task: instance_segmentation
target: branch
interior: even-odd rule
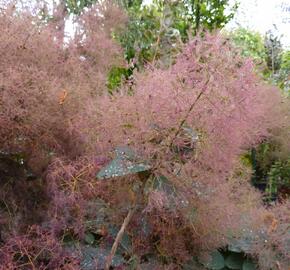
[[[137,208],[135,207],[130,209],[125,219],[124,220],[120,230],[119,231],[117,235],[113,245],[110,253],[108,257],[107,258],[105,266],[105,270],[109,270],[110,266],[111,266],[112,260],[115,254],[119,244],[122,239],[124,233],[131,219]]]
[[[192,111],[194,107],[197,103],[201,97],[203,95],[210,80],[209,77],[203,87],[203,88],[198,95],[194,101],[189,108],[185,116],[181,122],[180,123],[177,130],[172,139],[170,145],[171,148],[172,146],[174,141],[181,131],[181,130],[187,119]]]

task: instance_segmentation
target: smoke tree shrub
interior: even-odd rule
[[[87,159],[91,163],[95,147],[95,133],[90,125],[96,118],[96,98],[106,92],[106,76],[113,65],[123,65],[119,46],[112,41],[110,34],[114,26],[119,27],[125,19],[123,12],[108,4],[96,5],[78,19],[82,22],[75,39],[70,41],[66,46],[59,44],[51,25],[45,25],[29,12],[18,12],[13,5],[0,10],[0,24],[3,29],[0,35],[1,44],[0,49],[1,60],[0,69],[0,111],[1,197],[1,241],[4,241],[3,252],[1,243],[1,253],[0,264],[6,269],[28,269],[26,264],[21,268],[23,261],[17,259],[16,253],[22,252],[23,247],[17,247],[13,239],[21,241],[27,250],[33,248],[31,256],[35,264],[34,269],[47,268],[47,260],[42,267],[38,265],[37,249],[42,250],[41,232],[33,239],[27,231],[33,223],[42,224],[55,241],[61,241],[59,237],[72,222],[67,216],[70,211],[82,215],[83,211],[82,194],[73,188],[63,188],[72,186],[67,175],[79,177],[79,170]],[[113,9],[120,20],[111,17],[108,11]],[[77,232],[81,232],[80,219],[75,227]],[[56,260],[63,259],[59,250]],[[59,218],[60,209],[64,204],[64,211]],[[50,238],[43,237],[43,241],[51,242]],[[48,269],[60,269],[57,265]],[[28,178],[31,172],[34,179]],[[87,191],[90,184],[86,181]],[[68,190],[75,193],[68,195]],[[65,222],[64,226],[58,229]]]
[[[28,14],[15,15],[11,9],[1,14],[0,23],[4,29],[1,34],[1,98],[1,113],[0,117],[1,127],[1,150],[11,152],[25,152],[29,162],[35,160],[40,165],[39,157],[43,154],[46,158],[48,153],[52,154],[55,152],[73,157],[88,148],[88,142],[84,139],[87,127],[82,126],[84,119],[90,114],[89,110],[94,108],[94,98],[106,90],[106,74],[114,63],[120,63],[121,60],[116,57],[119,51],[118,46],[113,43],[108,32],[113,26],[112,21],[108,20],[109,29],[105,29],[101,26],[105,23],[100,20],[94,28],[88,25],[94,23],[93,14],[97,14],[96,7],[88,14],[84,14],[81,18],[84,22],[87,31],[78,31],[86,35],[86,39],[74,40],[63,50],[54,40],[54,34],[49,27],[38,22],[36,18]]]
[[[51,28],[43,24],[29,14],[18,16],[10,9],[1,12],[0,20],[3,30],[0,34],[0,51],[1,55],[0,74],[0,152],[7,154],[21,153],[25,166],[34,173],[42,189],[37,198],[46,205],[40,209],[41,215],[36,222],[24,219],[17,202],[26,200],[9,200],[5,192],[1,193],[3,203],[14,211],[8,226],[1,218],[2,239],[0,258],[2,264],[8,269],[79,269],[81,254],[67,254],[63,244],[66,235],[83,244],[88,221],[98,218],[99,212],[96,200],[101,198],[106,205],[107,219],[113,224],[120,225],[128,210],[136,201],[137,184],[142,180],[145,187],[137,209],[128,228],[132,239],[133,250],[140,258],[149,253],[156,253],[170,270],[180,266],[194,255],[203,257],[205,253],[228,245],[233,238],[240,239],[249,229],[258,235],[262,229],[268,238],[256,237],[247,253],[258,257],[261,269],[267,269],[267,263],[281,267],[287,263],[287,244],[285,227],[287,223],[284,215],[289,209],[287,203],[266,210],[261,201],[261,196],[248,182],[251,172],[241,163],[240,156],[246,150],[270,136],[273,131],[286,125],[290,121],[283,114],[283,100],[276,88],[267,85],[254,74],[252,61],[241,57],[218,33],[198,37],[186,44],[174,65],[167,69],[148,68],[142,73],[134,75],[134,85],[121,87],[118,93],[108,96],[106,86],[107,74],[112,66],[123,62],[118,57],[120,50],[110,37],[110,31],[121,22],[114,22],[113,13],[123,22],[125,17],[121,11],[107,3],[93,7],[79,17],[79,27],[75,38],[65,47],[58,43]],[[147,174],[139,175],[134,173],[97,181],[95,176],[114,159],[113,152],[117,147],[128,147],[149,167]],[[100,236],[107,242],[111,241],[106,221],[102,221]],[[21,177],[15,176],[14,182],[21,181],[20,189],[27,179],[24,172]],[[1,188],[9,185],[8,173],[1,181]],[[266,253],[271,262],[262,262]],[[19,219],[23,219],[23,226],[18,227]],[[9,194],[15,195],[10,187]]]
[[[108,152],[117,145],[127,145],[136,150],[144,159],[149,161],[153,169],[153,177],[165,176],[177,191],[176,202],[171,206],[173,213],[168,213],[168,200],[165,193],[153,191],[148,198],[154,226],[160,238],[158,244],[162,250],[176,258],[182,254],[182,259],[187,258],[186,250],[180,243],[185,244],[190,234],[190,243],[206,250],[226,245],[228,236],[246,226],[245,220],[251,207],[258,207],[259,197],[249,186],[247,175],[240,163],[240,155],[247,149],[271,135],[271,131],[283,124],[286,119],[281,116],[283,102],[276,88],[265,85],[253,71],[253,63],[248,59],[242,59],[219,35],[215,34],[193,40],[186,46],[174,65],[168,70],[149,70],[144,74],[136,75],[136,85],[133,95],[128,95],[125,90],[111,99],[101,99],[99,104],[100,122],[96,125],[99,129],[100,151]],[[188,127],[197,134],[198,139],[189,147],[182,130]],[[243,197],[235,196],[238,192],[247,192]],[[249,228],[257,221],[250,219]],[[186,148],[192,151],[189,155],[185,153]],[[185,232],[184,240],[180,240]],[[156,218],[156,211],[160,213]]]

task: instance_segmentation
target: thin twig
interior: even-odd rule
[[[174,142],[174,141],[181,131],[183,126],[187,120],[187,119],[192,111],[194,107],[197,103],[201,97],[204,93],[206,89],[207,84],[208,84],[210,80],[208,77],[208,79],[203,87],[203,88],[198,95],[194,101],[189,108],[185,116],[181,122],[180,123],[177,130],[172,139],[170,143],[170,146],[171,148]]]
[[[170,141],[171,142],[165,145],[170,148],[167,149],[171,149],[173,145],[174,141],[181,131],[183,126],[187,120],[194,107],[205,92],[206,90],[206,88],[210,80],[210,77],[209,77],[206,82],[202,89],[196,98],[190,106],[186,114],[180,123],[177,129],[177,130],[174,135]],[[158,169],[162,161],[160,159],[159,162],[152,168],[152,172],[153,172]]]
[[[126,229],[126,228],[130,222],[131,219],[137,208],[135,207],[130,209],[125,219],[124,220],[120,230],[119,231],[117,235],[113,245],[110,253],[106,261],[105,270],[109,270],[110,266],[111,266],[112,260],[115,254],[119,244],[122,239],[124,233]]]

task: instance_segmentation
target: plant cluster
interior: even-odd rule
[[[117,269],[221,269],[226,266],[232,269],[254,269],[256,264],[262,269],[285,269],[289,260],[289,238],[287,234],[289,201],[285,200],[271,208],[264,207],[260,193],[252,187],[249,180],[251,173],[240,158],[247,150],[271,136],[272,132],[289,124],[289,119],[285,116],[283,98],[277,89],[264,83],[253,71],[254,65],[250,59],[245,59],[218,33],[205,33],[182,46],[182,51],[169,68],[148,67],[141,73],[133,72],[134,84],[120,86],[117,93],[107,93],[107,77],[113,66],[122,66],[121,50],[111,37],[111,31],[126,21],[126,16],[112,3],[104,2],[93,6],[79,17],[79,27],[75,38],[64,48],[55,37],[54,29],[28,13],[18,13],[13,6],[1,11],[0,22],[3,30],[0,34],[0,137],[0,181],[1,189],[0,198],[1,230],[0,257],[1,269],[107,269],[111,266]],[[240,262],[231,258],[239,256]],[[223,257],[217,250],[223,251]]]

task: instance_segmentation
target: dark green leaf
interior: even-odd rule
[[[141,161],[141,160],[129,147],[125,146],[124,147],[120,147],[116,148],[115,152],[117,157],[113,160],[97,174],[97,178],[99,179],[103,179],[123,176],[131,174],[134,174],[148,171],[152,167],[145,162]]]
[[[220,252],[216,250],[210,254],[210,258],[206,261],[202,260],[201,263],[206,267],[210,269],[217,270],[219,270],[225,267],[225,263],[224,258]]]
[[[244,238],[236,239],[232,240],[231,244],[229,244],[228,249],[229,250],[233,252],[237,252],[238,253],[242,252],[242,251],[246,253],[249,252],[253,243],[253,237],[250,235],[246,236],[242,237]]]
[[[132,242],[130,236],[129,237],[128,233],[124,232],[122,239],[121,239],[119,247],[123,249],[123,250],[127,252],[131,252],[132,248]],[[108,229],[108,232],[110,236],[114,239],[115,239],[119,231],[119,228],[117,226],[111,225],[110,225]]]
[[[257,269],[255,264],[250,260],[245,260],[242,267],[242,270],[255,270]]]
[[[86,233],[85,235],[85,239],[84,239],[87,244],[92,245],[93,244],[95,240],[95,236],[91,233]]]
[[[226,258],[225,263],[228,268],[233,269],[238,269],[236,270],[242,269],[243,264],[244,260],[244,257],[242,253],[232,253]]]
[[[196,259],[196,257],[195,259],[194,257],[190,260],[184,265],[182,267],[183,270],[200,270],[205,269],[204,266],[199,263]]]
[[[104,268],[107,256],[110,254],[110,249],[107,249],[98,247],[94,248],[89,246],[88,247],[84,247],[82,250],[83,258],[81,262],[81,269],[85,270],[89,270],[102,269]],[[122,256],[117,254],[113,257],[112,264],[113,267],[117,267],[121,265],[125,262]]]
[[[164,192],[169,195],[173,195],[177,192],[176,191],[173,185],[166,177],[161,175],[162,176],[156,176],[153,181],[153,188]]]

